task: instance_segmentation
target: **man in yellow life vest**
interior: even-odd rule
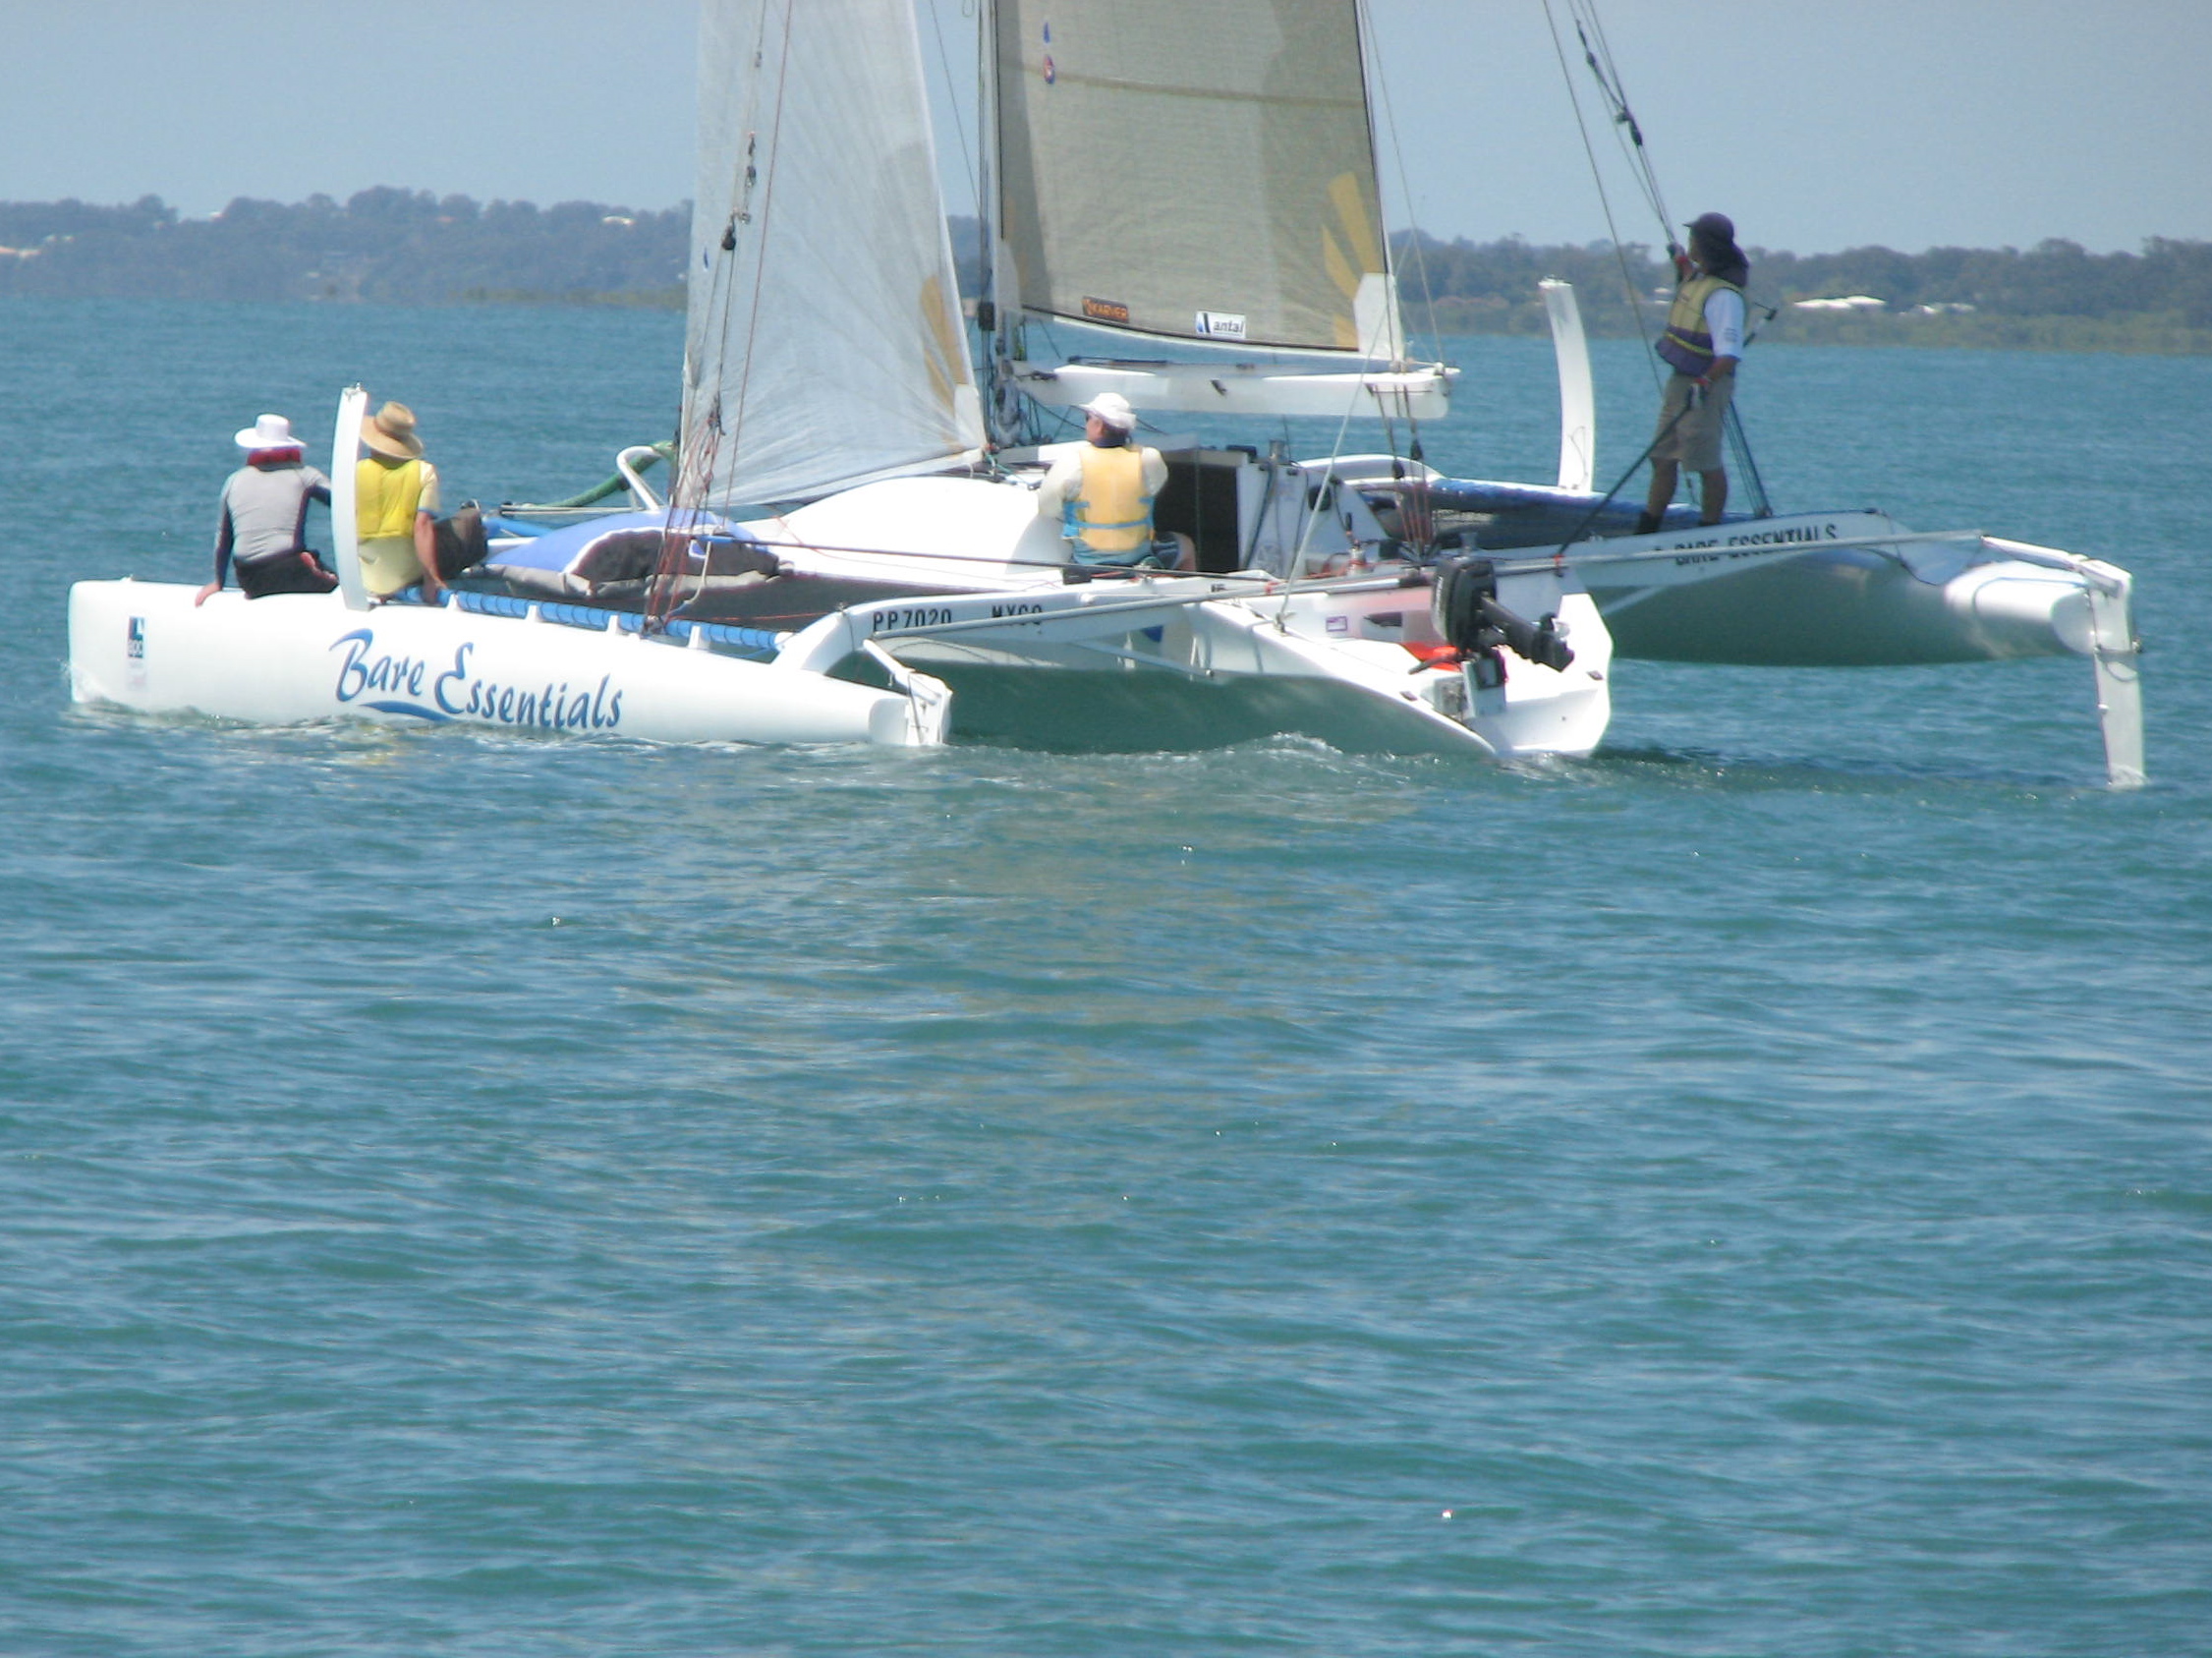
[[[440,503],[436,470],[425,461],[413,411],[403,404],[388,401],[362,427],[361,441],[370,453],[358,462],[356,478],[359,557],[367,592],[383,600],[420,581],[428,601],[440,603],[443,588],[436,567],[434,517]]]
[[[1690,244],[1687,256],[1675,255],[1680,281],[1656,351],[1673,371],[1664,394],[1658,433],[1650,453],[1653,466],[1652,486],[1636,533],[1647,534],[1659,530],[1684,466],[1702,474],[1701,522],[1709,526],[1721,522],[1729,491],[1723,454],[1725,423],[1744,346],[1746,260],[1735,242],[1732,222],[1723,213],[1709,212],[1689,223]]]
[[[1073,562],[1095,565],[1195,568],[1194,549],[1179,537],[1173,548],[1157,547],[1152,504],[1168,478],[1167,464],[1157,449],[1130,443],[1136,421],[1134,411],[1122,395],[1106,391],[1085,406],[1087,442],[1083,448],[1053,464],[1038,491],[1037,510],[1041,516],[1060,521]]]

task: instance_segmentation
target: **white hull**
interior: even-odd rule
[[[1755,665],[1847,666],[1957,662],[2074,655],[2090,660],[2110,782],[2118,788],[2140,786],[2146,777],[2139,658],[2131,612],[2131,576],[2120,567],[2050,548],[1964,532],[1916,535],[1877,512],[1787,516],[1578,545],[1568,551],[1615,633],[1618,654],[1635,657]]]
[[[1499,685],[1484,687],[1466,664],[1426,667],[1406,647],[1439,645],[1426,574],[1390,563],[1289,584],[1261,570],[1219,576],[1157,574],[1067,585],[1055,560],[1065,555],[1053,525],[1038,518],[1031,487],[1002,482],[939,478],[881,482],[846,491],[774,520],[746,525],[795,570],[822,577],[869,576],[940,591],[848,605],[792,637],[778,658],[803,671],[825,674],[862,653],[891,657],[954,687],[954,734],[1020,745],[1131,752],[1207,748],[1276,734],[1308,735],[1348,751],[1579,756],[1594,750],[1610,720],[1610,640],[1596,607],[1571,572],[1536,568],[1503,578],[1499,600],[1528,618],[1558,615],[1576,658],[1563,672],[1501,653]],[[1285,568],[1299,565],[1306,520],[1291,509],[1274,512],[1274,541],[1238,540]],[[1272,487],[1302,504],[1306,474],[1286,469]],[[1259,516],[1264,493],[1255,465],[1236,498]],[[1346,509],[1371,525],[1365,505],[1346,491]]]
[[[1048,748],[1133,752],[1207,748],[1277,734],[1306,735],[1349,752],[1456,753],[1499,758],[1588,755],[1610,722],[1610,646],[1591,599],[1549,571],[1503,582],[1502,600],[1529,614],[1557,614],[1576,659],[1560,671],[1505,655],[1502,684],[1485,687],[1472,664],[1422,665],[1405,646],[1438,643],[1428,617],[1429,590],[1386,574],[1269,594],[1256,582],[1187,576],[855,605],[808,629],[787,646],[785,656],[817,670],[849,657],[867,642],[954,688],[953,729],[962,736]]]
[[[2091,658],[2113,781],[2142,780],[2141,714],[2126,572],[2070,554],[1968,535],[1913,535],[1877,513],[1815,514],[1577,543],[1562,556],[1497,555],[1497,600],[1524,618],[1555,617],[1574,659],[1557,670],[1501,649],[1484,660],[1424,660],[1441,647],[1426,573],[1387,559],[1356,460],[1275,472],[1238,459],[1236,500],[1271,536],[1238,536],[1265,568],[1223,575],[1100,573],[1072,586],[1051,562],[1058,542],[1021,482],[925,477],[861,486],[776,519],[743,526],[787,573],[758,591],[873,583],[901,594],[804,613],[766,663],[703,648],[706,637],[642,637],[635,616],[578,609],[597,627],[404,602],[349,611],[338,596],[217,597],[196,608],[189,587],[128,582],[81,583],[71,597],[72,670],[77,699],[274,723],[351,716],[403,723],[454,721],[683,742],[928,744],[953,737],[1054,749],[1132,752],[1204,749],[1281,734],[1306,735],[1349,752],[1456,753],[1498,758],[1588,755],[1606,733],[1616,629],[1619,654],[1692,660],[1799,664],[1949,661],[2071,653]],[[1355,551],[1317,560],[1323,531]]]
[[[80,583],[71,590],[70,624],[73,697],[78,701],[279,725],[340,717],[399,724],[466,723],[543,732],[615,734],[662,742],[914,744],[937,739],[926,698],[828,679],[627,632],[596,632],[552,623],[407,603],[349,611],[339,595],[282,595],[252,600],[226,590],[196,608],[190,586],[123,580]]]
[[[1592,595],[1621,657],[1758,666],[1874,666],[1990,661],[2071,655],[2089,659],[2111,783],[2138,787],[2144,779],[2139,650],[2131,616],[2132,579],[2118,566],[2053,548],[1990,537],[1978,531],[1915,533],[1877,511],[1788,514],[1628,536],[1614,531],[1579,540],[1612,504],[1586,489],[1433,479],[1440,529],[1489,547],[1500,571],[1569,568]]]
[[[743,591],[767,595],[863,579],[906,589],[898,598],[846,603],[788,635],[768,662],[719,654],[681,620],[673,638],[641,636],[635,615],[544,602],[521,617],[403,602],[350,611],[336,594],[251,600],[227,590],[196,608],[191,588],[127,581],[79,584],[71,600],[72,677],[77,700],[278,724],[346,716],[402,723],[468,722],[561,732],[616,732],[658,741],[925,744],[952,735],[1020,745],[1128,751],[1206,749],[1276,734],[1306,735],[1349,751],[1521,756],[1589,754],[1610,719],[1610,642],[1596,606],[1571,573],[1543,567],[1502,576],[1498,600],[1527,617],[1554,616],[1574,659],[1557,670],[1501,651],[1480,661],[1426,661],[1416,648],[1441,651],[1426,574],[1395,564],[1289,584],[1260,571],[1228,576],[1106,573],[1072,586],[1049,560],[1059,543],[1019,483],[915,478],[864,486],[775,520],[745,526],[781,559],[789,578]]]
[[[215,597],[199,608],[182,585],[84,583],[72,592],[72,667],[78,699],[275,723],[348,716],[402,722],[471,722],[563,732],[616,731],[657,741],[927,744],[952,737],[1073,751],[1195,750],[1294,733],[1351,752],[1456,753],[1498,758],[1588,755],[1606,733],[1616,629],[1619,655],[1773,664],[1935,662],[2072,653],[2091,658],[2112,781],[2126,786],[2143,777],[2140,701],[2126,572],[2066,553],[1965,534],[1915,535],[1873,512],[1799,515],[1493,556],[1497,602],[1529,622],[1552,617],[1573,659],[1555,669],[1502,649],[1454,658],[1431,615],[1431,574],[1391,558],[1382,512],[1397,486],[1372,457],[1279,468],[1231,453],[1216,459],[1238,544],[1258,567],[1222,575],[1063,571],[1053,528],[1036,516],[1032,482],[939,477],[884,481],[838,492],[778,518],[738,526],[781,573],[696,599],[731,604],[756,645],[781,639],[769,662],[721,653],[680,619],[667,637],[643,637],[634,615],[554,605],[512,616],[404,602],[349,611],[337,596]]]
[[[2091,598],[2098,581],[2125,586],[2126,572],[2055,550],[1991,540],[1975,532],[1922,535],[1875,512],[1800,514],[1576,545],[1567,552],[1606,614],[1619,655],[1641,658],[1765,665],[1873,665],[2005,659],[2093,652]]]

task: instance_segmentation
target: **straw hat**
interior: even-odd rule
[[[292,432],[288,418],[273,414],[259,415],[254,427],[242,429],[234,435],[237,445],[250,451],[303,447],[302,440]]]
[[[369,449],[378,454],[400,459],[419,459],[424,453],[424,446],[416,431],[416,418],[411,408],[394,401],[387,401],[362,428],[361,440]]]

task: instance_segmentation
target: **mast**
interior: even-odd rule
[[[995,0],[982,0],[976,45],[979,177],[977,195],[982,282],[977,322],[985,344],[984,402],[991,440],[1003,447],[1018,442],[1024,434],[1026,410],[1015,388],[1011,366],[1019,345],[1019,296],[1010,286],[1002,247],[997,142],[998,102],[994,70],[997,23]]]

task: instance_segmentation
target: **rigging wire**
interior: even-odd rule
[[[969,148],[968,137],[963,125],[957,121],[948,123],[956,133],[960,148],[962,175],[973,193],[973,201],[980,227],[982,219],[983,183],[979,164]],[[951,100],[954,82],[940,15],[936,0],[931,0],[928,9],[947,99]],[[962,17],[970,15],[969,9],[963,5]]]
[[[1593,0],[1567,0],[1585,61],[1612,109],[1616,140],[1642,185],[1644,196],[1661,226],[1670,254],[1678,246],[1673,235],[1674,223],[1667,206],[1639,125],[1629,105],[1604,29]],[[1591,33],[1597,34],[1597,47],[1592,46]]]
[[[1415,216],[1413,198],[1379,46],[1369,7],[1359,6],[1355,19],[1363,39],[1365,55],[1390,144],[1408,220],[1408,233],[1428,322],[1428,333],[1436,341],[1438,361],[1442,360],[1442,332],[1437,321],[1435,299],[1423,250],[1423,240]],[[1390,248],[1387,229],[1383,239],[1387,264]],[[1377,207],[1382,211],[1379,187]]]
[[[1355,7],[1355,23],[1363,38],[1363,53],[1381,109],[1408,223],[1408,240],[1421,288],[1428,328],[1440,369],[1444,358],[1443,335],[1437,319],[1435,302],[1399,134],[1371,11],[1365,6]],[[1422,472],[1417,484],[1426,491],[1426,465],[1419,421],[1407,397],[1403,407],[1408,437],[1407,459]],[[1396,300],[1396,273],[1390,258],[1387,220],[1382,239],[1386,270],[1392,302]],[[1393,471],[1403,478],[1403,468],[1396,464],[1396,435],[1386,405],[1383,412],[1387,445],[1393,458]],[[1381,178],[1377,180],[1377,207],[1379,219],[1383,216]],[[1422,509],[1415,515],[1424,526],[1429,523],[1424,492]],[[1430,537],[1425,529],[1417,539],[1425,545]],[[1401,353],[1406,349],[1402,337],[1397,343]],[[1404,327],[1400,309],[1400,334]],[[1401,529],[1406,519],[1401,511]]]
[[[693,546],[725,436],[733,456],[741,443],[754,354],[752,346],[759,333],[762,284],[755,282],[745,322],[743,368],[735,392],[735,415],[725,410],[720,390],[729,354],[735,295],[732,269],[740,222],[751,228],[756,265],[763,257],[779,154],[778,142],[789,65],[796,0],[789,0],[784,12],[781,51],[777,60],[767,137],[768,173],[756,212],[753,192],[759,180],[760,130],[757,126],[746,129],[743,187],[719,246],[723,256],[713,275],[721,300],[714,335],[713,382],[717,388],[707,419],[687,437],[685,460],[671,488],[662,545],[646,608],[648,627],[663,629],[675,605],[683,570]],[[764,64],[769,8],[762,8],[751,62]]]
[[[1661,229],[1670,257],[1681,253],[1650,154],[1629,103],[1594,0],[1565,0],[1586,63],[1611,112],[1616,141]],[[1545,11],[1607,220],[1638,335],[1647,348],[1646,363],[1656,389],[1661,384],[1658,360],[1649,350],[1651,341],[1642,304],[1628,269],[1608,198],[1550,0],[1545,0]],[[1727,441],[1748,487],[1755,517],[1771,516],[1773,510],[1738,413],[1731,401],[1724,425]],[[1760,305],[1771,321],[1776,312],[1772,305]],[[1757,335],[1755,329],[1746,335],[1746,344]],[[1757,304],[1746,297],[1747,307]]]
[[[1650,356],[1650,337],[1643,312],[1642,299],[1627,263],[1625,248],[1621,240],[1596,151],[1589,135],[1573,74],[1553,12],[1551,0],[1544,0],[1545,13],[1575,119],[1608,228],[1630,313],[1646,350],[1647,367],[1652,374],[1655,391],[1661,384],[1655,359]]]
[[[1753,516],[1759,518],[1772,517],[1774,510],[1742,426],[1737,409],[1732,401],[1726,412],[1725,432],[1732,458],[1736,461],[1738,473],[1747,485]]]
[[[1631,110],[1595,0],[1567,0],[1584,49],[1584,58],[1614,110],[1616,137],[1623,155],[1642,182],[1643,193],[1656,217],[1671,255],[1681,250],[1673,231],[1681,227],[1666,205],[1656,171],[1639,125]],[[1747,293],[1746,302],[1765,312],[1770,322],[1777,314],[1777,307],[1764,301],[1752,301]],[[1589,36],[1594,33],[1597,38],[1594,51]]]
[[[1322,501],[1327,500],[1333,522],[1336,520],[1339,509],[1337,502],[1344,481],[1337,477],[1336,465],[1343,458],[1346,434],[1358,410],[1359,390],[1355,390],[1348,401],[1331,443],[1327,470],[1320,485],[1308,486],[1306,519],[1284,568],[1284,581],[1295,582],[1303,566],[1316,525],[1320,522]],[[1286,588],[1281,605],[1274,619],[1278,632],[1286,631],[1290,595]]]
[[[1644,181],[1646,196],[1660,221],[1671,256],[1679,248],[1673,234],[1676,226],[1666,206],[1642,133],[1631,112],[1594,0],[1568,0],[1577,14],[1588,17],[1589,28],[1598,37],[1597,54],[1591,53],[1589,35],[1582,34],[1586,60],[1616,107],[1616,137],[1625,155]],[[1754,516],[1771,516],[1773,509],[1743,428],[1740,411],[1732,401],[1726,412],[1723,430],[1739,474],[1747,484]],[[1776,307],[1744,294],[1746,307],[1765,311],[1768,322],[1777,314]],[[1745,346],[1757,337],[1755,326],[1746,332]]]

